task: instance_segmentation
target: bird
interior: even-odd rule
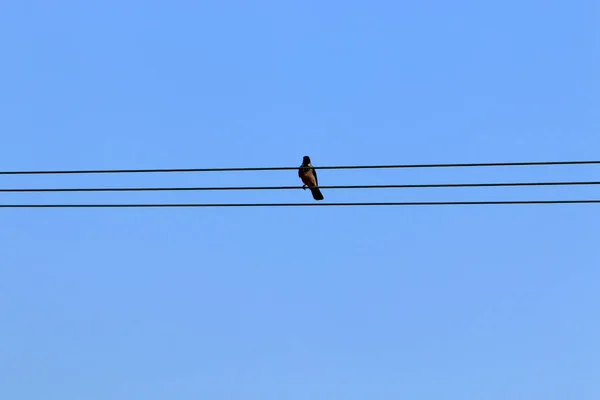
[[[302,164],[298,171],[298,175],[303,183],[303,189],[306,190],[307,186],[311,191],[312,195],[315,200],[321,200],[325,199],[318,187],[318,180],[316,171],[312,165],[311,161],[309,156],[304,156]]]

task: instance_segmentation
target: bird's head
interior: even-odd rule
[[[303,164],[306,165],[311,163],[310,157],[308,156],[304,156],[303,159]]]

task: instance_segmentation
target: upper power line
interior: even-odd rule
[[[176,169],[110,169],[88,170],[48,170],[26,171],[0,171],[0,175],[30,175],[53,174],[105,174],[128,173],[174,173],[197,172],[213,172],[258,171],[293,170],[298,170],[298,166],[292,167],[244,167],[222,168],[198,168]],[[467,163],[425,164],[408,164],[386,165],[357,165],[335,166],[315,166],[314,168],[318,170],[333,169],[387,169],[430,168],[449,168],[472,167],[494,167],[517,166],[538,166],[600,164],[600,161],[537,161],[533,162],[507,162],[485,163]]]

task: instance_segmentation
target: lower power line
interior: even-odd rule
[[[170,204],[166,203],[144,204],[0,204],[0,208],[142,208],[199,207],[292,207],[347,206],[446,206],[469,205],[532,205],[555,204],[581,204],[600,203],[600,199],[590,199],[588,200],[544,200],[522,201],[467,201],[445,202],[381,202],[347,203],[211,203],[174,203]]]

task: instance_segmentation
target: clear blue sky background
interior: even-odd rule
[[[431,399],[600,399],[600,284],[599,207],[595,205],[401,208],[133,209],[0,209],[0,398],[13,400],[248,399],[272,400]],[[600,36],[598,3],[591,0],[467,1],[146,1],[4,0],[0,6],[0,133],[0,170],[119,168],[173,168],[299,165],[304,154],[318,165],[599,159]],[[600,166],[449,170],[320,171],[322,185],[599,179]],[[0,176],[0,187],[271,185],[299,185],[295,170],[260,173],[91,176]],[[327,202],[363,201],[561,199],[600,198],[598,188],[568,188],[324,191]],[[200,202],[312,202],[308,191],[187,193],[3,194],[1,203]]]

